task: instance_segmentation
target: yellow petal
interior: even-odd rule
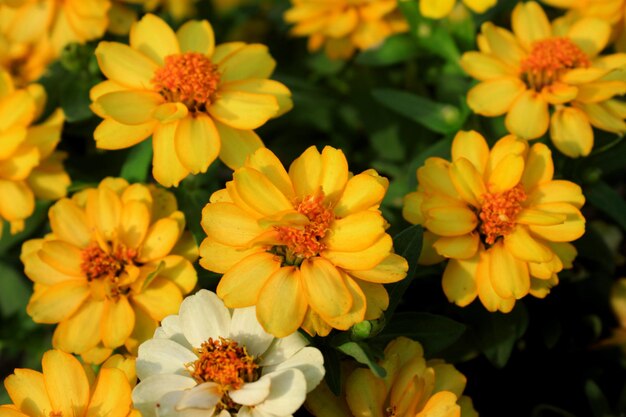
[[[345,384],[346,396],[346,400],[353,415],[358,416],[365,416],[382,417],[387,390],[384,380],[375,376],[371,371],[363,368],[358,368],[350,374]],[[367,393],[367,395],[362,394]]]
[[[236,52],[242,49],[247,44],[243,42],[227,42],[216,46],[213,54],[211,58],[213,63],[218,63],[229,57]]]
[[[155,119],[162,124],[167,124],[178,120],[185,119],[189,115],[189,111],[186,105],[182,103],[178,102],[165,102],[157,106],[152,113],[152,118]]]
[[[534,2],[528,3],[518,3],[514,9],[512,15],[512,20],[511,22],[513,31],[522,44],[527,50],[531,50],[533,43],[537,41],[552,37],[552,32],[550,23],[545,13],[539,4]]]
[[[423,200],[425,197],[423,193],[419,192],[413,192],[406,195],[403,200],[402,217],[412,224],[423,224],[424,220],[421,208]]]
[[[174,33],[167,23],[160,18],[152,14],[146,14],[137,22],[132,27],[130,31],[129,43],[132,48],[140,52],[158,64],[163,65],[165,57],[180,53],[178,41]]]
[[[452,163],[449,170],[450,177],[460,197],[465,201],[475,207],[479,208],[481,205],[482,197],[487,191],[486,187],[481,174],[470,161],[464,158],[459,158]]]
[[[64,320],[73,314],[83,303],[89,297],[90,292],[86,282],[81,280],[70,280],[51,286],[44,291],[32,297],[27,307],[27,312],[36,323],[57,323]]]
[[[276,81],[263,79],[247,79],[245,80],[237,81],[226,84],[219,90],[224,92],[229,91],[237,92],[238,91],[254,94],[260,94],[271,95],[276,98],[279,108],[274,117],[277,117],[289,111],[293,106],[290,90],[284,85]]]
[[[603,103],[599,104],[591,103],[580,103],[578,106],[585,114],[592,125],[600,129],[619,134],[626,132],[626,124],[621,115],[613,113],[613,108]]]
[[[58,240],[51,240],[43,243],[41,250],[39,251],[39,255],[42,260],[51,266],[66,274],[79,277],[83,275],[83,271],[81,266],[82,262],[82,253],[80,249],[66,242]]]
[[[104,303],[99,301],[89,300],[78,309],[74,315],[67,320],[60,322],[55,331],[53,338],[53,346],[67,352],[82,353],[98,345],[101,339],[100,325],[99,325],[102,315]]]
[[[347,330],[355,324],[363,321],[366,313],[366,297],[360,286],[350,277],[344,274],[341,274],[344,276],[345,282],[351,298],[352,303],[350,310],[344,314],[334,317],[328,316],[323,312],[319,313],[323,320],[330,324],[333,328],[341,330]]]
[[[543,135],[548,130],[549,120],[548,105],[541,95],[533,90],[527,90],[517,98],[513,103],[505,119],[505,123],[508,130],[519,137],[526,139],[534,139]]]
[[[385,288],[382,284],[355,279],[355,281],[365,296],[366,306],[365,314],[363,318],[365,320],[372,320],[380,318],[389,305],[389,297]],[[355,298],[354,294],[352,298]]]
[[[351,213],[378,207],[386,192],[388,185],[388,181],[385,177],[379,176],[374,170],[370,170],[354,176],[348,180],[344,190],[334,209],[335,214],[339,217],[344,217]]]
[[[511,189],[520,183],[524,169],[524,160],[522,157],[514,155],[509,155],[501,160],[490,174],[487,188],[492,193],[500,193]]]
[[[506,246],[500,240],[488,250],[491,252],[490,261],[490,275],[491,283],[495,292],[501,297],[505,299],[512,298],[518,299],[528,294],[530,286],[530,281],[527,264],[515,258],[512,253],[508,251]]]
[[[325,196],[325,201],[334,203],[340,197],[348,180],[348,164],[345,156],[341,150],[327,146],[322,150],[321,157],[321,175],[320,180],[322,190]]]
[[[182,232],[182,227],[174,218],[163,218],[155,222],[148,230],[146,237],[136,259],[138,262],[143,263],[162,258],[171,252]]]
[[[157,93],[141,91],[119,91],[106,94],[97,99],[96,104],[105,115],[110,117],[116,121],[128,125],[139,125],[148,123],[153,119],[152,115],[158,105],[162,104],[164,99]]]
[[[16,150],[10,158],[6,160],[0,160],[0,177],[13,181],[19,181],[27,179],[33,170],[40,162],[40,154],[37,147],[25,145]]]
[[[599,18],[583,17],[574,23],[568,30],[567,37],[579,46],[589,57],[593,57],[603,50],[608,43],[611,35],[611,28],[609,23]]]
[[[90,395],[88,381],[85,372],[78,360],[71,355],[57,350],[52,350],[44,353],[42,361],[43,375],[46,388],[49,396],[52,409],[64,416],[73,417],[78,417],[83,416],[87,408]]]
[[[456,134],[452,143],[451,153],[453,162],[461,158],[464,158],[470,162],[481,175],[483,174],[489,157],[489,148],[483,136],[479,132],[473,131],[460,131]]]
[[[517,67],[525,54],[523,50],[512,33],[504,29],[497,27],[490,22],[485,22],[481,27],[481,32],[485,37],[493,54],[509,65]]]
[[[105,74],[106,77],[122,85],[133,88],[144,90],[152,90],[152,79],[157,68],[157,64],[146,56],[126,45],[120,43],[103,41],[99,43],[95,51],[101,71]]]
[[[580,186],[572,182],[565,180],[554,180],[540,185],[528,196],[527,203],[530,206],[541,204],[562,202],[571,204],[577,208],[581,208],[585,201],[585,199]]]
[[[174,122],[168,124],[159,126],[155,131],[153,137],[153,176],[160,184],[166,187],[177,186],[181,180],[187,176],[189,172],[182,164],[177,157],[175,147],[175,134],[178,123]]]
[[[182,298],[180,290],[174,283],[167,279],[158,276],[153,279],[148,287],[140,294],[133,295],[131,298],[132,304],[138,306],[146,312],[153,320],[160,321],[167,316],[178,312]]]
[[[295,198],[295,192],[290,178],[287,172],[281,162],[271,150],[264,148],[262,148],[251,154],[247,162],[247,166],[255,169],[263,174],[287,197],[291,199]]]
[[[605,101],[617,95],[622,95],[626,93],[626,83],[621,80],[615,80],[613,81],[601,81],[580,85],[578,88],[578,93],[576,97],[577,101],[588,103],[596,103]]]
[[[474,257],[467,259],[450,259],[444,271],[442,281],[442,285],[444,293],[449,301],[463,307],[468,305],[477,297],[476,273],[478,265],[479,256],[478,252]]]
[[[524,226],[517,226],[513,232],[504,237],[504,249],[509,252],[515,257],[520,260],[539,263],[550,261],[554,256],[553,252],[547,247],[532,237]]]
[[[465,71],[472,77],[481,81],[485,81],[495,79],[515,76],[515,69],[514,69],[501,60],[491,55],[475,51],[471,51],[463,54],[460,61],[460,64]]]
[[[538,143],[531,147],[527,156],[521,182],[527,192],[532,190],[537,186],[548,182],[552,180],[554,172],[554,166],[550,150],[546,145]]]
[[[428,400],[425,406],[415,417],[461,417],[461,412],[460,407],[456,404],[457,396],[448,391],[442,391],[436,393],[431,397]]]
[[[165,267],[159,272],[158,276],[169,280],[175,284],[180,289],[181,293],[186,294],[190,293],[195,287],[197,282],[197,273],[190,260],[187,259],[179,255],[169,255],[159,260],[155,261],[151,264],[155,270],[162,261]]]
[[[477,252],[479,245],[479,236],[476,232],[464,235],[451,237],[440,237],[433,245],[436,251],[441,255],[447,258],[464,259],[473,257]]]
[[[50,208],[49,213],[50,223],[52,231],[57,238],[80,248],[86,247],[91,240],[91,235],[84,210],[80,209],[71,199],[62,199]]]
[[[35,200],[32,192],[23,181],[8,181],[0,179],[0,194],[2,197],[0,200],[0,217],[6,220],[10,221],[26,219],[28,217],[33,213]]]
[[[101,324],[102,340],[105,347],[112,348],[116,348],[123,345],[127,338],[131,335],[135,322],[135,314],[126,297],[120,297],[116,300],[112,299],[106,300]]]
[[[450,162],[441,158],[436,157],[432,157],[427,159],[422,167],[417,170],[417,176],[418,182],[425,192],[431,193],[436,192],[455,199],[458,198],[458,193],[451,180],[449,173]]]
[[[356,29],[360,19],[357,10],[354,8],[349,8],[344,11],[345,12],[332,14],[327,21],[325,31],[325,35],[332,38],[339,38],[347,36]]]
[[[219,134],[221,145],[219,156],[220,160],[230,168],[234,170],[244,165],[246,158],[259,148],[263,147],[263,143],[257,134],[251,130],[239,130],[215,121],[215,125]]]
[[[4,160],[11,157],[11,156],[26,139],[27,131],[24,126],[16,126],[14,125],[5,130],[0,132],[0,143],[2,143],[2,146],[0,146],[0,160]]]
[[[215,49],[215,41],[214,32],[211,25],[205,20],[199,21],[191,20],[181,26],[176,33],[180,46],[181,52],[196,52],[211,57]]]
[[[432,19],[440,19],[450,14],[455,4],[455,0],[441,0],[437,1],[427,0],[420,0],[419,5],[420,13],[425,17]]]
[[[531,279],[531,287],[529,293],[533,296],[537,298],[545,298],[549,293],[552,287],[556,286],[559,281],[556,274],[551,277],[551,278],[546,280],[540,279]]]
[[[112,119],[105,119],[97,126],[94,132],[94,138],[96,142],[96,146],[101,149],[114,150],[130,147],[144,140],[152,134],[156,126],[156,122],[151,121],[143,124],[135,125],[128,125],[120,123]]]
[[[244,130],[255,129],[263,125],[271,118],[277,115],[279,108],[278,101],[273,95],[265,94],[255,94],[238,91],[223,91],[220,96],[208,109],[209,113],[220,122],[236,129],[240,129]]]
[[[505,298],[500,297],[494,290],[491,279],[490,264],[490,259],[491,255],[489,251],[482,251],[476,271],[476,278],[478,297],[487,310],[491,312],[500,311],[504,313],[510,312],[513,308],[515,303],[515,297]]]
[[[486,177],[488,178],[499,163],[506,157],[510,155],[515,155],[525,157],[528,150],[528,142],[525,140],[512,135],[507,135],[496,142],[491,150],[485,172]]]
[[[300,327],[304,319],[307,309],[307,302],[305,298],[301,282],[300,270],[294,267],[282,267],[273,274],[269,278],[261,290],[256,304],[257,310],[257,318],[265,330],[276,337],[284,337],[293,333]]]
[[[563,153],[568,156],[574,158],[582,156],[587,156],[591,151],[593,147],[594,137],[592,129],[588,119],[584,112],[580,109],[569,107],[564,107],[559,109],[552,115],[550,133],[553,144]]]
[[[151,317],[148,313],[141,308],[135,308],[135,327],[131,336],[125,343],[125,347],[131,355],[136,356],[138,355],[138,346],[145,341],[153,337],[155,331],[158,326],[159,322]]]
[[[280,260],[272,254],[265,252],[259,252],[246,257],[226,271],[218,284],[216,292],[228,307],[235,308],[245,307],[256,304],[261,290],[272,275],[280,269]]]
[[[327,236],[324,240],[327,248],[334,251],[347,251],[347,252],[363,250],[372,245],[385,233],[385,229],[386,223],[380,213],[371,211],[365,211],[352,214],[346,217],[333,222]]]
[[[127,379],[123,372],[118,369],[104,368],[99,372],[97,383],[94,391],[85,417],[126,417],[130,411],[132,403],[131,396],[131,389]]]
[[[436,234],[442,236],[459,236],[467,234],[475,230],[478,225],[478,220],[474,212],[469,208],[461,206],[452,206],[448,207],[434,208],[425,212],[426,220],[424,225],[427,229]]]
[[[289,168],[289,176],[291,177],[295,191],[298,196],[302,196],[313,195],[318,192],[321,185],[321,180],[322,164],[321,155],[315,146],[309,146],[304,153],[293,161]]]
[[[579,87],[574,86],[558,82],[556,82],[551,85],[543,88],[541,92],[542,97],[550,104],[562,104],[570,102],[577,98],[577,96],[579,93]]]
[[[200,248],[200,260],[199,262],[202,267],[208,270],[223,274],[250,255],[258,251],[258,248],[241,249],[220,243],[208,237],[202,241]]]
[[[204,173],[219,154],[220,148],[220,138],[214,123],[207,115],[199,113],[194,117],[188,117],[181,120],[176,131],[175,141],[175,145],[178,158],[185,168],[193,174]]]
[[[100,186],[97,190],[88,190],[86,212],[88,221],[90,225],[95,227],[105,240],[112,241],[116,235],[120,221],[122,209],[122,205],[119,197],[117,193],[111,189],[105,186]]]
[[[352,252],[344,252],[325,250],[321,255],[337,266],[349,270],[368,270],[373,268],[385,259],[390,252],[392,247],[392,242],[391,238],[388,234],[384,234],[375,244],[362,251]]]
[[[378,264],[373,268],[366,270],[349,271],[350,275],[364,281],[375,283],[390,283],[399,281],[405,277],[408,270],[408,263],[403,257],[393,253],[390,253]]]
[[[344,276],[326,259],[315,257],[303,262],[300,268],[301,272],[302,288],[305,293],[306,298],[311,308],[323,317],[337,317],[347,313],[351,309],[353,302],[351,291],[347,288]]]
[[[516,78],[510,77],[505,78],[501,78],[484,81],[469,90],[467,97],[467,102],[469,106],[475,113],[486,116],[499,116],[509,111],[513,104],[524,91],[525,87],[522,81]]]
[[[259,211],[259,212],[269,216],[279,212],[293,209],[293,205],[285,195],[264,175],[255,169],[244,167],[236,171],[233,175],[235,186],[239,195],[245,202]]]
[[[235,205],[230,203],[212,203],[205,206],[202,213],[202,220],[201,224],[206,234],[220,243],[233,246],[243,246],[259,235],[263,233],[263,229],[260,228],[255,218],[251,217],[249,213]]]
[[[565,203],[547,203],[535,206],[537,209],[545,211],[549,213],[566,215],[565,221],[561,224],[548,226],[534,225],[529,225],[529,229],[536,235],[552,242],[567,242],[575,240],[582,236],[585,230],[585,219],[578,209],[573,205]]]
[[[516,222],[520,224],[531,225],[552,225],[561,224],[566,220],[566,216],[562,214],[556,214],[545,212],[540,210],[532,209],[524,209],[517,215]]]
[[[44,378],[42,373],[29,369],[15,369],[14,374],[9,375],[4,382],[8,394],[15,405],[23,414],[16,412],[16,415],[25,416],[45,416],[52,408],[44,382]],[[0,416],[5,417],[13,417],[13,414],[4,414],[5,409],[1,409]]]
[[[3,98],[0,102],[0,131],[6,130],[15,125],[28,126],[33,120],[35,116],[35,112],[36,108],[34,99],[24,90],[18,90]]]
[[[597,80],[603,77],[610,71],[609,69],[596,67],[579,68],[576,68],[566,71],[561,78],[561,81],[567,84],[580,85],[592,82]]]
[[[121,215],[119,233],[119,240],[128,248],[138,248],[145,238],[150,224],[150,211],[149,207],[146,203],[138,201],[129,201],[123,205]]]
[[[221,76],[222,83],[254,78],[266,79],[270,77],[275,67],[276,63],[269,53],[268,49],[265,45],[257,44],[251,44],[238,49],[229,55],[222,61],[218,63]]]

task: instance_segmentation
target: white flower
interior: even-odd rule
[[[134,406],[146,417],[180,416],[185,417],[274,417],[291,416],[303,403],[307,394],[317,386],[324,376],[323,358],[319,350],[313,347],[307,347],[307,340],[299,333],[278,339],[265,332],[257,321],[255,307],[229,310],[215,294],[206,290],[202,290],[182,301],[178,315],[166,316],[152,338],[140,345],[136,365],[137,375],[141,381],[132,392]]]

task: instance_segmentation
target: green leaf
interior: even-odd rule
[[[591,408],[594,417],[607,417],[613,415],[606,397],[598,386],[595,382],[591,380],[587,380],[585,386],[585,392]]]
[[[412,281],[415,278],[418,266],[417,261],[418,260],[422,249],[423,229],[421,225],[413,225],[396,235],[394,239],[394,248],[396,253],[407,260],[409,267],[406,278],[394,284],[389,286],[389,297],[390,299],[389,306],[385,314],[388,323],[394,312]]]
[[[146,182],[152,162],[152,139],[147,139],[131,148],[122,167],[120,176],[131,182]]]
[[[443,134],[448,134],[458,131],[464,122],[461,112],[458,108],[449,104],[442,104],[414,94],[398,90],[388,89],[375,89],[372,94],[376,101],[388,108],[435,132]]]
[[[419,48],[413,37],[407,34],[399,34],[387,38],[383,44],[375,48],[368,49],[360,53],[355,60],[358,64],[370,66],[384,66],[391,65],[409,60],[417,56],[419,52]]]
[[[69,74],[73,77],[66,79],[61,88],[60,97],[60,104],[65,114],[67,122],[76,122],[88,119],[92,117],[93,113],[90,108],[91,100],[89,96],[90,89],[100,81],[89,77],[84,74],[80,74],[76,79],[73,74]]]
[[[393,320],[387,324],[383,330],[377,337],[384,340],[389,340],[404,336],[419,341],[422,345],[427,356],[433,356],[455,343],[463,334],[466,330],[466,326],[458,322],[444,316],[421,312],[401,312],[393,316]]]
[[[601,232],[596,229],[595,225],[591,224],[588,224],[584,235],[580,239],[576,240],[574,244],[578,252],[578,257],[581,259],[587,259],[593,262],[596,269],[611,275],[615,269],[615,261],[612,256],[606,256],[612,252],[603,237]]]
[[[603,212],[613,219],[625,232],[626,230],[626,203],[616,191],[609,185],[601,181],[599,181],[585,188],[585,194],[587,201],[599,210]]]
[[[33,214],[26,220],[24,229],[20,232],[13,235],[11,234],[8,222],[3,222],[4,226],[5,226],[0,241],[0,254],[4,254],[9,250],[15,246],[20,245],[38,229],[47,219],[48,209],[50,205],[50,201],[36,201],[35,210]]]
[[[7,263],[0,262],[0,311],[3,317],[7,317],[17,312],[25,309],[31,292],[25,281],[23,274]]]
[[[360,363],[368,366],[373,373],[378,377],[383,378],[386,376],[386,370],[376,363],[376,359],[373,352],[368,345],[363,342],[358,342],[350,341],[335,347],[340,351],[353,358]]]
[[[575,417],[577,416],[567,411],[557,407],[551,405],[545,404],[538,404],[533,410],[530,417]]]
[[[335,395],[339,396],[341,393],[341,366],[338,353],[335,349],[322,346],[320,349],[323,356],[326,373],[324,378],[329,388]]]

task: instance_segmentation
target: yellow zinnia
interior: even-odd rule
[[[586,221],[579,210],[585,200],[580,187],[570,181],[553,179],[554,168],[550,150],[546,145],[538,143],[529,148],[527,141],[511,136],[500,139],[490,151],[486,142],[480,134],[473,132],[459,132],[452,143],[452,161],[430,157],[417,172],[419,191],[406,195],[403,216],[412,223],[423,225],[427,231],[422,262],[430,263],[445,258],[449,258],[443,277],[443,290],[450,301],[462,306],[470,304],[477,296],[489,311],[510,312],[516,300],[528,294],[543,298],[558,281],[557,273],[571,266],[577,251],[569,242],[583,236]]]
[[[16,89],[9,74],[0,70],[0,237],[5,221],[9,222],[12,234],[21,231],[24,226],[24,221],[34,212],[35,198],[55,200],[65,196],[70,180],[62,165],[65,154],[54,151],[59,141],[64,118],[62,111],[57,109],[43,124],[32,125],[42,114],[46,99],[45,89],[36,83],[24,89]]]
[[[451,14],[457,2],[456,0],[419,0],[419,5],[420,13],[427,18],[436,19],[441,19]],[[463,0],[462,3],[467,7],[476,13],[483,13],[497,3],[497,0]]]
[[[378,417],[478,417],[470,398],[462,395],[466,384],[466,377],[453,366],[441,360],[425,361],[421,344],[404,337],[399,337],[388,344],[384,352],[384,359],[378,364],[387,371],[385,378],[379,378],[366,368],[358,368],[351,372],[344,383],[344,393],[339,397],[335,396],[324,383],[307,396],[306,407],[315,417],[359,417],[363,416]]]
[[[284,19],[289,23],[295,24],[291,31],[292,36],[308,36],[308,49],[312,52],[316,51],[323,47],[327,55],[332,59],[345,59],[351,57],[356,50],[365,50],[381,44],[388,36],[408,30],[408,24],[398,10],[397,0],[291,0],[292,7],[284,13]]]
[[[101,369],[95,381],[91,371],[84,368],[76,358],[69,354],[56,350],[50,350],[43,355],[42,364],[43,371],[39,372],[29,369],[17,369],[5,379],[4,384],[13,404],[0,406],[0,417],[64,417],[68,416],[81,417],[115,417],[138,416],[132,411],[131,388],[124,371],[109,367]]]
[[[215,46],[213,31],[208,21],[189,21],[175,33],[164,21],[149,13],[133,26],[130,35],[130,46],[113,42],[101,42],[95,51],[101,70],[110,79],[95,86],[91,91],[92,110],[105,119],[94,131],[97,147],[105,149],[120,149],[132,146],[152,135],[153,147],[153,176],[163,186],[176,186],[187,174],[205,172],[217,157],[232,168],[240,167],[247,155],[263,145],[253,130],[289,110],[292,105],[290,91],[281,83],[267,79],[274,70],[275,62],[264,45],[233,42]]]
[[[100,362],[107,358],[115,348],[124,347],[135,355],[138,344],[151,337],[161,319],[178,311],[182,298],[195,287],[197,276],[192,264],[197,256],[197,248],[191,236],[183,233],[185,222],[183,213],[177,210],[176,200],[171,193],[139,184],[130,185],[123,179],[106,178],[98,187],[85,190],[68,199],[59,200],[48,212],[52,231],[42,239],[33,239],[24,243],[21,256],[26,275],[35,282],[34,291],[26,311],[37,323],[58,323],[53,338],[53,347],[80,354],[89,362]]]
[[[535,139],[545,134],[549,127],[552,141],[559,150],[570,157],[586,156],[592,151],[594,138],[592,126],[619,134],[626,133],[626,105],[612,97],[626,93],[626,54],[598,55],[609,42],[612,26],[606,21],[595,18],[582,18],[570,25],[552,25],[539,5],[534,2],[518,3],[512,14],[512,33],[489,22],[484,23],[478,41],[480,52],[466,52],[461,59],[462,68],[481,82],[468,92],[467,103],[473,111],[484,116],[498,116],[506,114],[505,123],[509,132],[526,139]],[[554,110],[550,117],[549,108]]]
[[[200,265],[209,270],[224,274],[217,288],[217,293],[231,309],[256,305],[258,322],[270,333],[278,337],[289,335],[301,326],[310,334],[327,335],[332,328],[345,330],[359,321],[378,318],[388,306],[388,295],[382,284],[397,281],[405,277],[408,268],[406,260],[392,252],[392,239],[385,231],[387,225],[380,212],[379,206],[388,186],[388,180],[371,170],[350,177],[345,155],[339,150],[326,146],[321,154],[315,147],[311,147],[291,164],[288,172],[272,152],[263,147],[251,155],[244,166],[234,172],[232,181],[212,195],[202,214],[202,225],[207,235],[200,248]]]

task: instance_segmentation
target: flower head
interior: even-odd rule
[[[65,154],[54,151],[59,141],[64,118],[62,111],[57,109],[46,121],[38,125],[33,125],[43,112],[46,99],[45,89],[36,83],[24,89],[16,89],[8,72],[0,71],[0,196],[0,237],[5,221],[9,223],[12,234],[21,231],[24,226],[24,221],[34,212],[35,198],[55,200],[64,196],[71,180],[64,170],[62,163]]]
[[[356,50],[363,50],[378,46],[388,37],[396,33],[408,31],[408,25],[397,9],[397,2],[393,0],[340,0],[324,2],[313,0],[291,0],[292,7],[285,12],[284,19],[289,23],[295,24],[291,31],[292,35],[309,37],[308,46],[309,51],[316,51],[323,47],[327,55],[333,59],[345,59],[351,57]]]
[[[301,326],[310,334],[327,335],[332,328],[345,330],[359,321],[378,318],[388,304],[388,295],[382,284],[402,280],[408,268],[406,260],[392,252],[392,239],[385,231],[386,223],[378,209],[389,182],[372,170],[350,177],[345,155],[339,150],[327,146],[321,153],[313,146],[291,164],[288,172],[272,152],[261,148],[249,157],[244,167],[235,171],[231,182],[212,195],[202,214],[202,225],[207,235],[200,248],[202,267],[223,274],[216,292],[229,308],[256,305],[258,318],[264,329],[278,337],[289,335]]]
[[[123,179],[106,178],[98,187],[85,190],[77,194],[71,199],[62,199],[50,209],[49,215],[52,232],[41,239],[30,240],[23,244],[21,257],[27,276],[35,282],[34,293],[27,307],[28,314],[38,323],[58,323],[53,339],[54,346],[65,351],[81,354],[88,362],[101,362],[111,354],[112,350],[123,346],[134,354],[139,343],[150,337],[160,320],[177,311],[183,297],[195,287],[197,276],[191,262],[195,261],[197,249],[190,234],[183,233],[185,225],[184,215],[177,210],[175,198],[168,192],[138,184],[130,185]]]
[[[210,164],[218,157],[230,167],[235,168],[241,165],[249,153],[262,146],[262,142],[253,131],[271,118],[279,116],[291,108],[290,91],[282,84],[268,79],[276,66],[265,45],[233,42],[215,46],[213,30],[207,21],[189,21],[175,33],[164,21],[149,13],[133,26],[130,36],[130,46],[112,42],[101,42],[95,51],[101,70],[110,79],[95,86],[91,91],[92,110],[105,119],[95,130],[94,135],[98,148],[119,149],[132,146],[152,135],[153,147],[153,176],[163,186],[174,186],[190,173],[206,172]]]
[[[306,408],[317,417],[348,417],[359,416],[388,417],[427,417],[431,416],[450,417],[477,417],[470,398],[462,395],[466,384],[466,378],[455,367],[440,360],[425,361],[421,344],[404,337],[400,337],[387,344],[384,357],[378,364],[387,371],[385,378],[379,378],[368,369],[358,368],[350,372],[344,384],[344,391],[340,397],[334,396],[326,385],[322,384],[307,397]]]
[[[89,369],[85,369],[77,359],[71,355],[57,350],[50,350],[43,355],[42,364],[43,372],[26,369],[17,369],[5,379],[4,384],[13,404],[0,406],[0,416],[37,417],[43,416],[56,417],[66,416],[85,417],[118,417],[137,416],[132,414],[131,389],[127,377],[121,370],[109,367],[102,367],[95,381]]]
[[[166,317],[152,339],[140,344],[137,362],[137,374],[141,381],[133,391],[133,401],[144,417],[151,417],[168,413],[200,412],[207,417],[215,416],[226,417],[233,415],[246,416],[253,415],[290,416],[301,406],[307,393],[317,386],[324,376],[323,357],[318,349],[306,346],[306,339],[297,332],[282,339],[276,339],[262,329],[256,320],[254,307],[229,310],[215,294],[206,290],[201,290],[195,294],[186,298],[181,305],[179,314]]]
[[[440,19],[446,17],[452,13],[457,2],[454,0],[448,0],[444,1],[438,0],[419,0],[419,5],[420,13],[427,18],[436,19]],[[497,0],[463,0],[462,4],[476,13],[483,13],[492,7],[497,3]]]
[[[611,30],[609,22],[588,16],[569,23],[551,24],[540,6],[533,1],[517,4],[512,15],[512,33],[489,22],[483,24],[478,41],[480,52],[466,52],[461,59],[462,68],[481,82],[468,92],[467,101],[472,111],[485,116],[498,116],[506,114],[505,125],[511,133],[525,139],[536,139],[550,130],[550,136],[555,146],[563,153],[571,157],[586,156],[592,151],[594,137],[592,127],[620,134],[626,133],[626,107],[613,97],[626,93],[626,54],[599,55],[609,41]]]
[[[406,196],[403,214],[408,221],[423,225],[427,231],[422,262],[430,263],[449,258],[443,277],[443,289],[449,300],[464,307],[478,297],[488,310],[507,312],[512,309],[516,300],[528,294],[543,298],[558,281],[557,273],[570,266],[577,252],[569,242],[583,236],[586,221],[579,210],[585,200],[579,186],[569,181],[553,179],[554,168],[549,148],[540,142],[529,148],[526,141],[512,136],[501,138],[490,151],[482,135],[472,131],[458,133],[452,144],[452,161],[430,157],[417,172],[419,186],[417,191]]]

